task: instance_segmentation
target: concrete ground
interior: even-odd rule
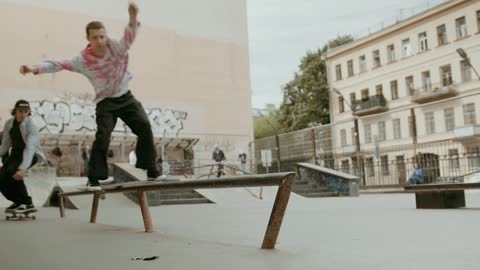
[[[247,269],[403,269],[478,269],[480,262],[480,191],[467,191],[467,209],[443,210],[415,210],[414,194],[371,194],[353,198],[329,198],[307,199],[292,194],[278,242],[276,250],[268,251],[259,249],[261,244],[275,194],[277,188],[267,188],[264,192],[264,200],[259,200],[243,189],[200,190],[217,204],[151,207],[155,233],[144,233],[139,207],[120,194],[108,194],[106,200],[101,200],[97,224],[88,224],[90,198],[74,197],[74,202],[81,210],[68,210],[66,219],[60,219],[57,208],[41,208],[36,220],[19,222],[0,220],[0,270],[30,269]],[[159,256],[155,261],[132,260],[132,258]]]

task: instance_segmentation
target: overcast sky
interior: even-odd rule
[[[364,0],[360,1],[352,0],[336,0],[332,1],[318,0],[248,0],[248,19],[252,90],[253,94],[252,103],[253,108],[263,108],[266,103],[280,104],[282,98],[281,86],[290,80],[297,69],[300,59],[307,50],[314,50],[339,35],[350,34],[356,36],[368,33],[368,28],[379,28],[382,22],[393,22],[400,16],[404,17],[414,12],[445,2],[445,0]]]

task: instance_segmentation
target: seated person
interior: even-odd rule
[[[423,184],[424,182],[424,176],[423,169],[421,168],[416,164],[414,164],[414,166],[415,170],[413,174],[409,179],[409,183],[410,185]]]

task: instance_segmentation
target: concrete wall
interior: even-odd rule
[[[182,121],[183,128],[177,135],[181,137],[193,137],[201,139],[195,150],[197,158],[209,158],[212,145],[218,143],[228,151],[229,157],[235,158],[239,149],[246,149],[253,136],[251,105],[246,8],[246,1],[224,1],[218,0],[196,1],[191,0],[173,1],[137,1],[140,9],[139,19],[143,26],[130,52],[130,69],[134,77],[130,84],[133,93],[146,107],[185,112],[188,116]],[[2,43],[0,73],[0,125],[9,117],[8,112],[18,98],[25,98],[31,101],[38,101],[66,96],[84,98],[86,94],[93,95],[93,89],[87,80],[80,75],[67,72],[23,77],[17,72],[20,64],[34,64],[45,59],[61,59],[73,57],[87,45],[84,27],[90,20],[100,20],[105,23],[109,36],[120,37],[128,20],[127,1],[95,1],[91,0],[63,1],[48,0],[40,1],[18,0],[12,1],[0,0],[0,16]]]

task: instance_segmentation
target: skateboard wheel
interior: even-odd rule
[[[37,218],[34,216],[32,216],[32,219],[35,220]]]

